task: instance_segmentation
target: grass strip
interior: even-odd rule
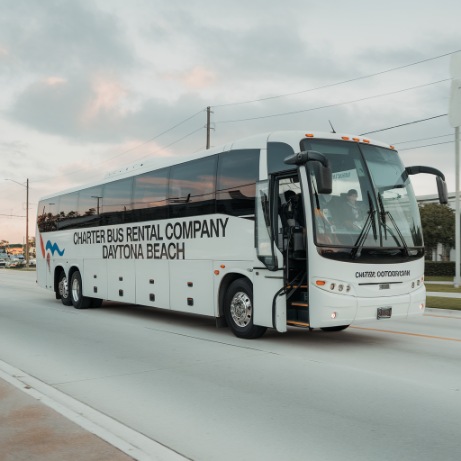
[[[430,282],[426,282],[425,284],[426,288],[427,291],[432,292],[454,293],[458,293],[461,294],[461,286],[460,288],[456,288],[452,285],[432,284]]]
[[[461,310],[461,300],[454,298],[444,298],[438,297],[428,296],[426,300],[426,306],[430,308],[444,309],[457,310]]]

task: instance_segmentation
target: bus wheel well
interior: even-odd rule
[[[57,266],[54,271],[54,278],[53,289],[55,293],[56,297],[56,299],[61,299],[61,297],[59,293],[59,286],[60,276],[61,274],[64,270],[62,266]]]
[[[224,316],[224,302],[227,291],[229,287],[235,280],[240,279],[246,279],[252,284],[251,280],[247,277],[241,274],[237,273],[233,273],[231,274],[227,274],[223,279],[220,286],[219,295],[219,316],[222,317]]]

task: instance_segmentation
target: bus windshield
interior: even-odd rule
[[[330,160],[333,176],[332,194],[317,194],[314,176],[311,172],[311,201],[313,208],[315,242],[321,254],[331,258],[349,257],[353,260],[366,257],[388,256],[421,257],[423,249],[421,223],[413,190],[404,167],[398,155],[395,151],[381,147],[344,141],[316,140],[309,139],[303,142],[302,150],[312,150],[322,153]]]

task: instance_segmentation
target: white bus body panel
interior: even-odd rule
[[[206,260],[183,260],[179,261],[173,259],[170,263],[170,290],[171,308],[177,311],[214,316],[213,272],[213,268],[212,261]]]
[[[128,260],[112,260],[107,262],[108,286],[107,290],[108,294],[107,299],[128,303],[136,303],[136,280],[134,276],[135,272],[135,260],[126,259]],[[95,295],[88,294],[88,296],[93,296]]]
[[[424,268],[422,259],[407,263],[371,265],[349,262],[345,263],[337,262],[333,265],[315,252],[311,253],[309,260],[309,290],[310,324],[312,328],[355,324],[377,320],[378,308],[392,308],[391,319],[400,318],[406,318],[410,315],[422,315],[424,311],[425,297],[425,288],[421,281]],[[344,288],[340,294],[337,290],[329,290],[332,283],[336,286],[343,284]],[[319,280],[327,282],[321,289],[315,282]],[[350,285],[350,292],[346,293],[346,285]],[[382,319],[383,323],[388,319]]]
[[[273,322],[272,307],[275,295],[283,286],[283,271],[270,271],[266,269],[257,268],[255,271],[253,282],[254,292],[258,294],[254,297],[254,324],[259,326],[274,327]],[[277,331],[282,332],[287,332],[286,315],[286,295],[276,297],[275,314],[275,326]]]
[[[94,297],[102,299],[108,299],[109,296],[108,291],[108,285],[107,262],[106,260],[94,259],[85,259],[83,262],[83,271],[82,276],[83,292],[84,296]]]
[[[64,255],[52,255],[49,249],[45,250],[45,255],[38,255],[37,279],[40,286],[53,290],[55,267],[62,267],[68,276],[71,267],[81,270],[84,296],[127,303],[133,303],[165,309],[170,309],[218,317],[220,313],[217,301],[222,276],[230,273],[239,274],[253,281],[252,268],[258,263],[254,246],[254,221],[220,214],[197,217],[171,219],[152,222],[145,222],[97,228],[88,228],[37,234],[43,242],[43,247],[56,246]],[[128,228],[155,225],[156,237],[150,240],[128,239],[127,235],[136,235]],[[127,258],[122,247],[134,245],[138,253],[138,257]],[[196,230],[186,236],[182,226],[188,229],[190,222]],[[218,277],[213,274],[218,268],[222,274]]]
[[[136,303],[138,304],[165,309],[170,309],[170,287],[169,260],[155,260],[155,263],[151,260],[138,260],[136,263]]]

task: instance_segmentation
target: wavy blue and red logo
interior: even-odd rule
[[[43,258],[45,258],[47,262],[48,269],[51,270],[50,266],[50,262],[51,256],[54,256],[56,252],[59,256],[63,256],[65,251],[65,249],[61,250],[56,242],[53,243],[49,240],[47,241],[45,246],[41,235],[40,233],[40,243],[41,251]]]

